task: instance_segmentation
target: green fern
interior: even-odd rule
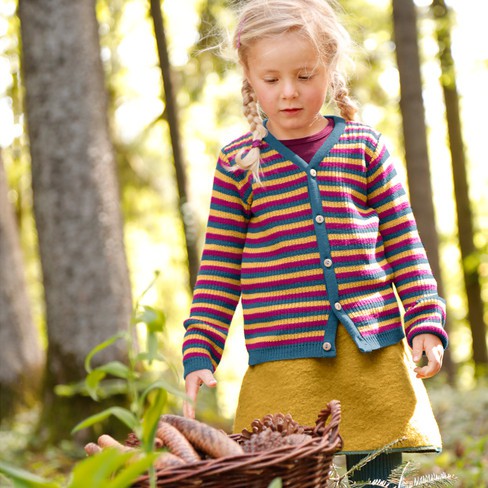
[[[444,473],[418,476],[418,468],[414,463],[410,462],[404,463],[393,470],[387,480],[382,480],[378,479],[361,482],[349,482],[349,476],[363,467],[381,454],[389,452],[393,446],[403,441],[403,438],[394,441],[373,452],[364,458],[345,473],[343,475],[339,475],[337,468],[333,465],[330,475],[328,488],[354,488],[371,487],[394,488],[442,488],[454,486],[457,477]]]

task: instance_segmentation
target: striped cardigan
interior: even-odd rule
[[[268,133],[261,146],[262,185],[254,183],[250,172],[233,168],[235,155],[243,148],[250,148],[252,138],[250,132],[229,144],[220,153],[214,180],[205,244],[189,318],[184,323],[186,330],[183,346],[185,374],[201,369],[215,370],[221,358],[229,327],[238,301],[242,300],[245,339],[250,365],[275,360],[311,357],[326,358],[336,356],[335,337],[338,323],[343,324],[361,351],[367,352],[399,342],[406,336],[410,346],[415,335],[426,333],[436,334],[447,347],[447,335],[443,328],[445,320],[445,303],[437,294],[437,287],[420,240],[410,205],[393,166],[381,136],[368,126],[334,117],[335,127],[309,165]]]

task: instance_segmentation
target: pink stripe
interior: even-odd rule
[[[265,286],[270,289],[276,286],[291,285],[307,283],[311,282],[315,282],[320,283],[324,281],[324,277],[321,271],[318,273],[313,275],[303,276],[299,276],[288,279],[280,279],[280,275],[269,276]],[[252,274],[251,276],[249,285],[244,283],[244,275],[243,278],[243,288],[248,292],[252,292],[253,288],[256,284],[252,280]]]
[[[192,352],[194,353],[185,353],[183,354],[184,360],[190,359],[193,358],[204,358],[208,359],[209,358],[207,354]]]
[[[240,251],[236,252],[232,252],[231,250],[227,251],[211,250],[207,249],[202,253],[202,258],[210,259],[211,258],[217,258],[217,257],[228,260],[236,260],[236,259],[240,260],[241,253]]]
[[[211,197],[211,202],[213,206],[223,207],[225,209],[234,209],[240,211],[242,211],[242,206],[237,202],[236,202],[229,200],[224,200],[216,196]]]
[[[291,345],[296,344],[307,343],[320,342],[324,339],[321,337],[303,337],[305,338],[289,339],[280,341],[266,342],[261,342],[253,344],[247,344],[247,349],[250,350],[263,348],[264,349],[269,348],[273,348],[279,346]]]
[[[394,257],[390,258],[390,264],[393,266],[397,266],[403,264],[408,264],[412,262],[413,260],[413,264],[418,264],[414,261],[423,261],[427,260],[425,254],[419,254],[414,254],[406,256],[401,256],[397,259]]]
[[[231,227],[237,230],[244,230],[244,232],[247,228],[247,222],[238,220],[228,219],[211,215],[209,218],[209,224],[220,224],[229,227]]]
[[[356,236],[347,237],[343,238],[338,238],[333,235],[329,235],[329,241],[331,246],[347,246],[352,249],[352,244],[351,240]],[[361,240],[353,243],[361,246],[361,248],[365,246],[375,246],[377,242],[377,238],[368,238],[361,236]],[[356,238],[357,240],[357,235]]]
[[[184,347],[189,347],[186,345],[190,344],[195,345],[193,344],[198,344],[203,346],[210,345],[213,349],[213,346],[211,342],[209,344],[208,339],[210,338],[214,339],[215,344],[216,343],[222,343],[226,340],[211,331],[206,330],[205,333],[205,338],[203,339],[193,336],[188,337],[184,342]]]
[[[286,315],[299,315],[302,313],[315,312],[320,313],[324,313],[324,305],[320,304],[321,305],[310,306],[312,305],[298,306],[294,307],[288,306],[286,308]],[[268,319],[273,319],[276,315],[276,311],[272,310],[265,312],[257,312],[253,313],[248,310],[246,316],[249,320]],[[287,327],[279,326],[271,326],[268,330],[286,330]],[[259,331],[263,331],[267,329],[260,328]],[[300,326],[303,326],[303,324],[300,320]]]
[[[406,235],[403,240],[399,241],[394,244],[391,244],[387,242],[385,243],[385,247],[387,247],[389,253],[393,252],[394,250],[401,249],[405,247],[411,248],[412,247],[419,243],[420,243],[420,239],[415,238],[414,239],[412,235]]]
[[[292,233],[288,230],[284,230],[279,232],[274,232],[269,235],[259,238],[251,237],[251,234],[248,234],[247,243],[251,245],[264,244],[268,243],[282,237],[289,238]],[[297,233],[293,237],[296,239],[305,236],[305,237],[309,235],[312,229],[306,227],[302,229],[297,229],[293,231]],[[287,246],[284,246],[288,249],[291,249]]]

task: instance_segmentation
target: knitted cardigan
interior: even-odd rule
[[[248,133],[221,149],[214,179],[206,238],[189,318],[184,323],[186,331],[183,344],[184,375],[199,369],[215,370],[221,358],[230,324],[238,302],[242,300],[245,339],[250,365],[276,360],[311,357],[326,358],[336,356],[335,337],[338,323],[343,324],[361,351],[367,352],[397,343],[406,336],[410,346],[415,335],[426,333],[437,335],[447,348],[447,335],[443,327],[445,320],[445,302],[437,295],[437,286],[417,231],[411,208],[380,134],[365,125],[333,116],[335,128],[308,164],[268,133],[261,146],[262,183],[255,182],[250,172],[235,168],[235,154],[251,147],[252,135]]]

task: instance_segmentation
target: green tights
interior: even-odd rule
[[[351,481],[384,480],[386,481],[393,469],[394,469],[402,463],[402,452],[393,452],[395,453],[381,454],[368,463],[359,470],[353,472],[349,479]],[[350,469],[366,456],[363,453],[358,455],[346,455],[346,461],[347,469]],[[373,486],[371,485],[365,485],[365,488],[368,486]]]

